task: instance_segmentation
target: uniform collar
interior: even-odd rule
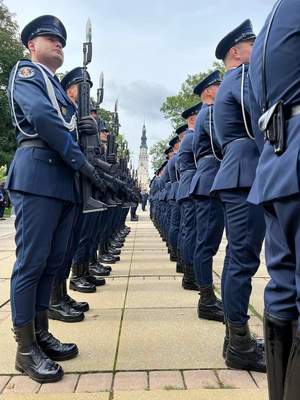
[[[34,63],[37,64],[44,68],[53,78],[55,75],[52,70],[49,70],[51,69],[47,66],[41,63],[37,62]]]

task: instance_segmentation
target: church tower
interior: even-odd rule
[[[148,162],[149,164],[148,155],[148,151],[147,140],[145,122],[143,125],[142,132],[140,150],[138,165],[137,176],[138,174],[138,182],[139,182],[141,186],[141,190],[149,191],[149,181],[150,181],[149,177]]]

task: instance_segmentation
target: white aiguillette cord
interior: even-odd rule
[[[62,122],[65,128],[71,131],[75,130],[77,125],[76,115],[74,114],[69,122],[65,121],[62,114],[56,98],[54,89],[52,84],[50,80],[45,72],[41,66],[36,63],[33,63],[38,67],[41,72],[44,79],[47,91],[48,96],[52,104],[53,108],[57,111],[58,115]],[[18,70],[20,61],[16,63],[15,69],[13,75],[11,86],[11,106],[13,118],[17,127],[21,133],[28,137],[35,137],[39,136],[38,133],[30,134],[22,130],[17,120],[14,104],[14,87],[16,75]]]
[[[241,89],[241,103],[243,119],[247,135],[248,135],[250,139],[255,140],[255,138],[251,135],[246,118],[246,115],[244,101],[244,91],[245,73],[245,64],[242,64],[242,70]]]

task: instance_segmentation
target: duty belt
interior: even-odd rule
[[[49,148],[45,142],[39,139],[29,139],[31,140],[26,140],[22,141],[19,145],[19,148],[29,147],[33,147],[49,149]]]

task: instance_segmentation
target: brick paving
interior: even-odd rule
[[[83,350],[77,359],[62,364],[66,374],[61,382],[41,385],[18,373],[14,370],[11,358],[15,351],[15,344],[11,342],[7,358],[0,361],[0,394],[12,398],[21,394],[50,396],[70,393],[85,396],[102,392],[105,399],[122,398],[131,398],[127,393],[132,393],[132,398],[139,397],[139,393],[153,392],[154,399],[157,393],[165,392],[164,399],[177,399],[176,393],[190,392],[193,396],[199,389],[199,399],[207,390],[207,399],[211,398],[209,393],[219,393],[222,399],[224,388],[229,393],[245,393],[245,399],[253,389],[259,399],[267,399],[267,382],[265,374],[228,370],[225,365],[221,355],[223,334],[219,334],[212,344],[213,332],[218,328],[217,332],[223,332],[221,325],[197,319],[196,310],[198,294],[185,291],[180,288],[181,278],[175,271],[175,264],[169,261],[166,248],[149,219],[148,214],[143,214],[140,210],[140,222],[130,223],[132,230],[122,250],[121,262],[113,266],[113,276],[107,279],[107,287],[89,298],[91,310],[86,316],[86,321],[72,326],[72,339],[77,338],[81,349],[79,337],[88,338],[88,346],[86,355]],[[262,337],[262,310],[263,286],[269,280],[263,264],[261,272],[254,281],[254,291],[250,323],[252,332],[258,336]],[[1,264],[9,272],[8,262],[12,263],[14,250],[12,221],[5,221],[6,228],[2,225],[0,232],[0,248]],[[207,354],[198,361],[206,367],[197,368],[197,359],[187,359],[184,366],[178,366],[176,355],[179,349],[184,350],[195,349],[198,358],[199,342],[207,346]],[[173,339],[174,347],[167,353],[153,350],[161,339],[166,340],[168,336],[161,337],[167,320],[171,327],[164,333]],[[182,341],[178,327],[173,328],[173,318],[177,321],[181,314],[184,318],[182,323],[187,325],[192,317],[191,336]],[[10,307],[4,297],[0,309],[0,332],[2,326],[9,330]],[[100,358],[93,354],[93,342],[103,340],[99,327],[110,323]],[[222,268],[225,242],[215,259],[214,267],[217,287]],[[136,337],[136,347],[128,346],[127,340],[132,340],[132,335],[141,325],[143,328]],[[2,275],[0,270],[0,279],[3,285],[10,284],[7,273]],[[111,352],[111,362],[103,364],[108,345]],[[55,328],[65,334],[67,325],[56,323]],[[147,330],[149,325],[149,315],[153,320],[152,332]],[[200,327],[205,328],[202,332],[203,337],[199,338]],[[89,332],[85,331],[85,326],[89,326]],[[156,368],[161,364],[168,367]],[[159,328],[153,331],[153,326]],[[116,317],[120,322],[115,323]],[[189,309],[192,313],[186,314]]]

